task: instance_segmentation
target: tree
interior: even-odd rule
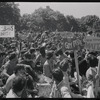
[[[28,14],[25,14],[21,17],[20,22],[21,23],[20,28],[22,30],[26,30],[24,31],[30,30],[30,26],[31,20],[30,16],[32,15]]]
[[[80,31],[79,26],[78,20],[72,16],[67,15],[66,18],[66,20],[68,24],[69,25],[68,30],[71,31],[75,32]]]
[[[80,24],[81,28],[83,27],[85,28],[81,31],[87,31],[94,30],[100,28],[100,20],[98,16],[94,15],[88,15],[86,16],[81,18],[80,20]]]
[[[0,25],[15,25],[16,30],[17,32],[20,28],[20,16],[21,18],[20,13],[20,9],[18,8],[18,4],[16,4],[13,2],[0,2]]]

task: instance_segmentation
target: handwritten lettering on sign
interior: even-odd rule
[[[100,51],[100,38],[99,37],[87,36],[84,41],[85,43],[85,48],[89,50]]]
[[[15,29],[14,25],[0,25],[0,37],[4,38],[7,37],[14,37],[15,35]]]

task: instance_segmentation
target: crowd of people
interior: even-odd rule
[[[100,52],[91,51],[91,52],[83,48],[82,50],[77,51],[78,59],[79,75],[79,79],[78,81],[77,73],[78,75],[76,68],[74,52],[73,50],[69,50],[63,51],[62,48],[57,48],[56,43],[55,45],[51,43],[48,44],[44,41],[40,41],[40,42],[36,44],[36,41],[32,42],[24,41],[19,41],[9,40],[9,42],[1,44],[2,46],[2,50],[0,50],[0,98],[99,98],[99,90],[100,92],[99,85],[99,76],[100,58],[99,56]],[[47,85],[48,83],[50,87],[51,87],[49,92],[50,92],[48,96],[43,95],[39,95],[40,90],[38,84],[42,84]],[[80,90],[79,84],[79,80],[80,81],[81,85],[81,89]],[[97,87],[98,84],[98,89]]]

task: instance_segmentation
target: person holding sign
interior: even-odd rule
[[[86,77],[88,81],[90,84],[87,91],[87,98],[94,98],[97,96],[95,95],[97,90],[96,89],[96,83],[98,76],[98,72],[97,74],[98,68],[98,61],[96,57],[95,56],[91,56],[89,60],[90,67],[87,71],[86,73]],[[100,63],[100,58],[99,61]]]
[[[70,81],[69,77],[69,73],[70,69],[68,63],[68,62],[65,58],[60,64],[60,68],[55,69],[52,74],[53,76],[54,82],[52,87],[52,91],[50,95],[51,98],[83,98],[85,97],[80,94],[77,94],[73,93],[70,85],[72,84],[70,83],[69,79]]]

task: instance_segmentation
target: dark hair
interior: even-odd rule
[[[32,58],[31,53],[30,55],[27,51],[24,55],[26,59],[31,59]]]
[[[39,60],[38,62],[36,62],[35,66],[35,70],[38,72],[42,72],[43,74],[43,66]]]
[[[14,69],[14,73],[16,74],[19,70],[24,69],[25,69],[25,65],[23,64],[17,64]]]
[[[12,88],[15,93],[19,92],[23,90],[25,86],[26,80],[24,77],[18,76],[16,77],[15,77],[13,81]]]
[[[60,83],[63,79],[63,75],[62,71],[58,68],[56,70],[55,68],[52,72],[52,75],[54,79]]]
[[[78,61],[81,61],[82,59],[82,57],[80,55],[78,58]]]
[[[94,56],[98,55],[95,53],[97,52],[90,52],[88,53]]]
[[[88,33],[90,36],[93,32],[94,31],[88,31]]]
[[[66,50],[65,53],[68,57],[69,53],[68,50],[67,52]]]
[[[13,53],[10,53],[9,60],[11,60],[15,58],[17,56],[15,52],[11,52]]]
[[[35,48],[30,48],[29,52],[31,53],[31,54],[35,52]]]
[[[63,53],[62,49],[58,49],[60,50],[57,50],[55,54],[56,56],[61,55],[63,55]]]
[[[44,58],[46,54],[45,51],[45,47],[41,47],[40,50],[41,55],[42,55]]]
[[[89,63],[90,67],[94,67],[98,66],[98,59],[95,57],[91,58],[90,56]]]
[[[6,56],[6,53],[5,52],[1,52],[0,55],[0,57]]]
[[[52,58],[53,56],[53,51],[48,51],[46,55],[46,57],[48,60]]]
[[[70,53],[70,57],[73,58],[74,58],[74,52],[72,50]]]

